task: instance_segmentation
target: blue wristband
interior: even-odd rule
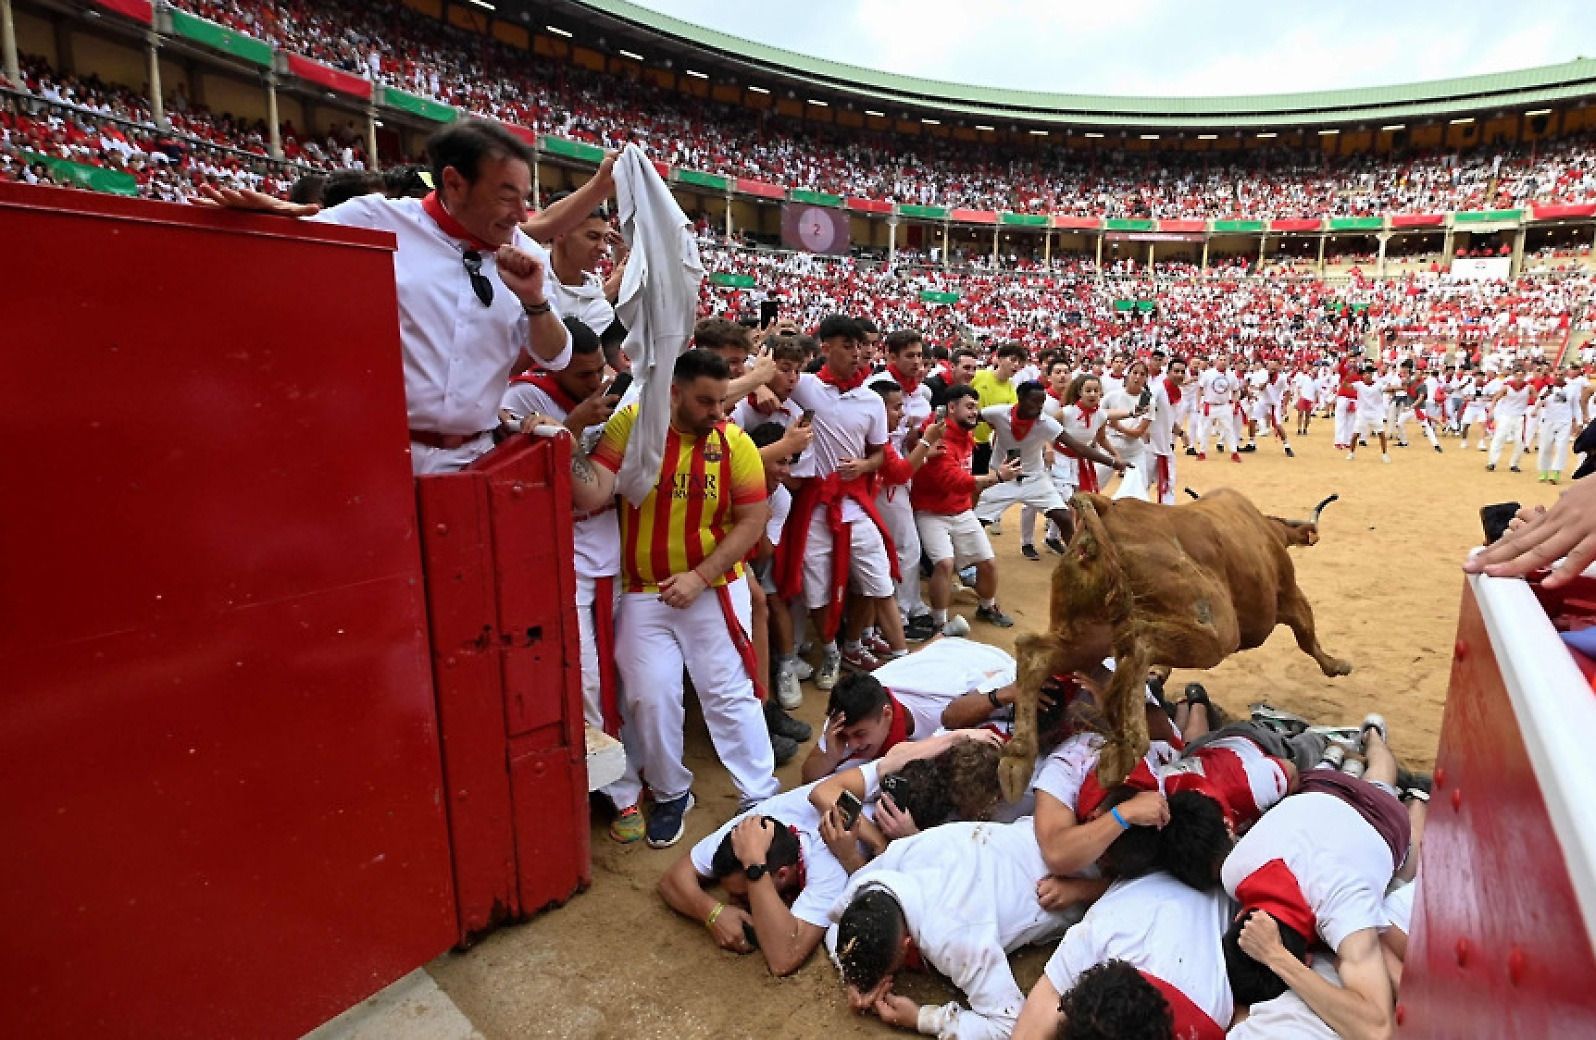
[[[1125,830],[1130,829],[1130,825],[1121,814],[1117,806],[1111,809],[1111,817]]]

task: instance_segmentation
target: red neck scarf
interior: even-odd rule
[[[1097,408],[1088,408],[1078,401],[1076,405],[1082,420],[1089,430]]]
[[[1145,971],[1138,971],[1142,978],[1155,988],[1164,999],[1171,1012],[1174,1027],[1172,1036],[1177,1040],[1223,1040],[1226,1030],[1187,996],[1174,986]]]
[[[539,371],[537,372],[527,372],[512,378],[511,383],[523,383],[535,386],[565,411],[569,415],[581,402],[565,393],[550,374]]]
[[[489,254],[496,254],[498,247],[484,241],[467,230],[445,210],[435,190],[424,197],[422,201],[423,209],[437,224],[446,235],[467,244],[471,249]]]
[[[1055,390],[1050,385],[1045,389],[1049,397],[1062,405],[1063,401],[1063,395],[1059,392]]]
[[[1167,374],[1164,378],[1166,393],[1171,404],[1179,404],[1182,395],[1180,388]]]
[[[1016,442],[1023,441],[1031,432],[1036,420],[1032,419],[1023,419],[1018,416],[1017,406],[1011,408],[1009,419],[1012,433]]]
[[[865,366],[858,366],[851,377],[845,380],[838,377],[832,373],[827,362],[818,373],[818,378],[823,382],[836,388],[840,394],[845,394],[863,385],[870,373]]]
[[[887,366],[887,372],[894,381],[898,383],[906,395],[915,394],[920,384],[920,379],[911,379],[900,371],[893,363],[889,362]]]
[[[1315,935],[1316,918],[1300,888],[1297,880],[1283,860],[1275,859],[1266,863],[1247,877],[1237,887],[1236,898],[1246,910],[1257,909],[1265,911],[1282,924],[1289,926],[1311,941]]]

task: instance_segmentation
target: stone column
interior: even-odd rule
[[[1521,225],[1515,232],[1513,242],[1510,266],[1510,277],[1517,278],[1522,270],[1527,234],[1527,229]]]
[[[380,166],[378,155],[377,120],[377,110],[375,105],[368,105],[366,112],[367,118],[367,133],[368,167],[372,172],[380,172]]]
[[[888,243],[888,265],[892,267],[895,263],[897,229],[899,225],[899,216],[894,212],[888,215],[886,222],[889,234]]]
[[[1206,271],[1208,265],[1209,251],[1209,238],[1205,235],[1203,241],[1202,256],[1200,266],[1201,271]]]
[[[158,126],[163,128],[168,125],[164,112],[164,101],[160,75],[159,56],[160,40],[158,34],[151,30],[146,33],[148,68],[149,96],[153,122]]]
[[[949,248],[949,226],[945,219],[942,228],[942,265],[945,270],[950,266]]]
[[[725,235],[729,241],[733,234],[732,201],[732,193],[728,190],[725,195],[725,218],[724,223]]]
[[[1319,237],[1318,250],[1318,257],[1317,268],[1319,277],[1323,278],[1325,271],[1325,260],[1327,236],[1322,233]]]
[[[8,82],[20,90],[22,83],[11,0],[0,0],[0,59],[3,59],[3,75]]]
[[[1377,234],[1378,248],[1376,274],[1379,279],[1385,277],[1387,243],[1390,237],[1390,232],[1381,232]]]
[[[1001,225],[994,228],[993,252],[993,265],[995,269],[1000,265],[1000,251]]]
[[[265,74],[269,150],[272,157],[279,160],[283,158],[283,152],[277,94],[277,80],[275,71],[269,69]]]

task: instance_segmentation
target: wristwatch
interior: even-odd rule
[[[755,882],[768,873],[767,865],[763,863],[749,865],[745,867],[745,875],[748,882],[751,883]]]

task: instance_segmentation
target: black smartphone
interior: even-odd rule
[[[815,409],[805,409],[802,414],[801,418],[805,425],[812,425],[815,417]]]
[[[778,300],[767,299],[760,302],[760,328],[767,328],[776,323],[779,317],[780,304]]]
[[[934,414],[934,418],[937,423],[945,422],[947,415],[947,405],[936,407]]]
[[[608,391],[608,395],[613,395],[618,397],[622,396],[626,393],[633,381],[633,375],[630,371],[620,373],[612,383]]]
[[[894,805],[902,812],[903,804],[901,796],[909,784],[909,780],[901,774],[895,773],[880,779],[880,786],[881,794],[890,797]]]
[[[1484,536],[1484,544],[1489,545],[1501,538],[1507,531],[1509,525],[1522,506],[1518,501],[1485,505],[1479,510]]]
[[[845,829],[852,830],[863,808],[862,801],[851,792],[845,790],[837,799],[836,806],[842,814],[844,822]]]
[[[752,924],[748,922],[744,922],[743,927],[743,932],[745,940],[751,949],[759,950],[759,943],[756,930]]]

